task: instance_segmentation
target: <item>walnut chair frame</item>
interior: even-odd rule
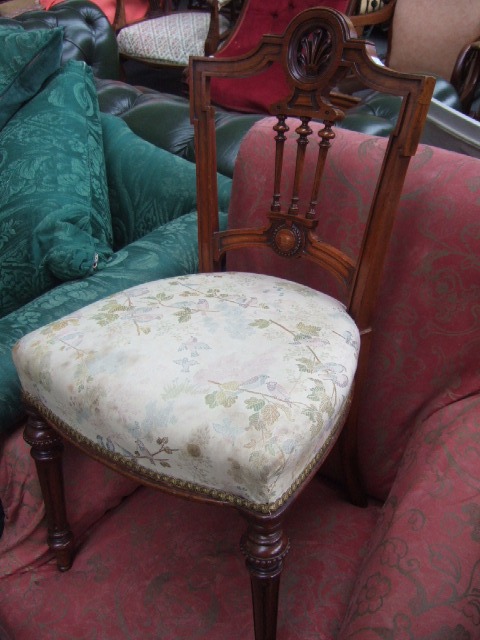
[[[237,59],[193,58],[190,63],[191,115],[194,122],[197,166],[200,272],[219,272],[223,270],[225,253],[239,248],[255,246],[292,260],[304,259],[334,275],[344,288],[347,310],[359,328],[361,343],[353,401],[344,431],[344,451],[352,487],[357,473],[355,465],[356,435],[356,411],[365,375],[372,330],[371,321],[389,238],[409,161],[416,150],[433,89],[433,78],[398,73],[375,64],[373,47],[358,39],[348,18],[331,9],[310,9],[297,16],[281,36],[265,36],[256,50]],[[75,425],[67,425],[21,381],[28,417],[24,435],[36,464],[46,507],[49,546],[56,556],[59,570],[68,570],[73,562],[74,539],[67,521],[61,460],[64,437],[95,459],[144,484],[186,498],[237,508],[247,520],[247,528],[241,542],[251,580],[256,640],[275,640],[280,576],[290,543],[283,527],[285,515],[302,490],[315,475],[337,438],[345,421],[343,416],[328,442],[283,499],[274,504],[252,504],[237,496],[169,478],[154,477],[136,464],[112,455],[75,434]],[[219,230],[218,217],[214,109],[210,103],[209,84],[212,77],[242,77],[260,72],[276,61],[281,61],[291,90],[290,95],[270,108],[278,120],[272,131],[272,144],[276,147],[271,210],[264,212],[265,221],[260,228]],[[390,137],[374,194],[360,252],[355,259],[323,241],[316,233],[319,220],[315,211],[317,195],[328,153],[335,136],[334,126],[343,116],[342,110],[332,104],[328,96],[342,75],[355,72],[368,87],[401,96],[403,102],[398,123]],[[304,214],[300,211],[298,195],[313,118],[324,123],[319,135],[318,156],[311,200]],[[281,201],[281,172],[286,133],[291,115],[301,119],[295,125],[298,136],[297,156],[292,199],[286,208]],[[26,354],[28,370],[30,353],[27,348]]]

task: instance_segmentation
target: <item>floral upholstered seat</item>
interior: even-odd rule
[[[150,480],[158,480],[209,495],[222,494],[223,500],[267,511],[281,506],[333,442],[348,409],[359,344],[357,328],[341,303],[309,288],[276,278],[249,274],[224,273],[187,276],[162,280],[130,289],[87,307],[24,337],[14,352],[24,392],[58,424],[69,438],[100,451],[102,455]]]

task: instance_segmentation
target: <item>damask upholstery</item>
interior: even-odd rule
[[[66,62],[10,120],[0,134],[2,181],[0,191],[1,205],[0,224],[1,263],[0,294],[2,328],[0,332],[0,432],[2,437],[14,430],[22,416],[19,386],[11,358],[11,346],[21,335],[72,310],[122,288],[146,281],[155,272],[159,278],[196,271],[196,178],[193,164],[156,147],[134,134],[135,125],[100,113],[91,69],[83,61],[71,60]],[[38,24],[36,11],[30,20],[1,21],[7,33],[20,33],[25,41],[62,43],[55,23],[37,30],[23,30],[22,25]],[[87,31],[90,45],[94,46],[87,18],[92,11],[96,25],[100,10],[74,1],[70,12],[79,20],[79,38]],[[231,179],[219,175],[218,182],[224,208],[228,205]],[[109,275],[98,279],[103,267],[108,267]],[[63,15],[66,11],[58,6],[51,14]],[[172,243],[169,230],[181,236]],[[91,47],[83,42],[87,54]],[[38,39],[37,33],[50,36]],[[180,217],[190,213],[184,220],[176,221]],[[61,49],[55,59],[60,60]],[[61,283],[70,280],[64,288]]]
[[[373,348],[376,354],[370,366],[368,387],[378,391],[369,394],[369,403],[361,412],[362,434],[362,470],[369,494],[384,501],[387,497],[407,443],[417,423],[451,402],[477,391],[476,345],[479,338],[475,302],[478,293],[476,273],[478,243],[479,179],[480,163],[473,158],[421,145],[409,168],[393,239],[394,247],[387,262],[382,299],[384,303],[377,307],[376,332]],[[322,223],[326,239],[341,239],[343,248],[353,253],[357,248],[360,227],[367,214],[366,205],[375,176],[375,147],[380,154],[384,140],[355,132],[337,131],[330,175],[332,185],[341,180],[342,188],[325,189],[322,194],[324,217]],[[263,181],[267,179],[271,159],[260,140],[269,138],[271,122],[266,118],[254,126],[255,138],[247,134],[241,150],[254,166],[251,172],[243,171],[236,176],[231,202],[232,224],[236,224],[236,211],[248,225],[249,213],[262,190]],[[244,270],[255,268],[261,257],[245,251],[243,260],[238,252],[229,258],[229,269]],[[285,263],[271,258],[267,271],[285,277]],[[347,181],[343,167],[357,163],[356,179]],[[295,275],[305,284],[313,284],[306,271]],[[425,373],[435,366],[441,367],[433,377]],[[353,140],[357,155],[351,159]],[[396,313],[388,314],[383,310],[392,307]],[[341,225],[336,222],[337,211],[341,214]],[[375,450],[370,449],[372,441],[379,443]],[[462,307],[466,313],[456,313]]]
[[[10,117],[31,97],[36,94],[42,84],[53,72],[59,68],[62,48],[62,33],[59,29],[48,31],[38,31],[33,36],[21,30],[14,30],[8,27],[1,27],[0,36],[2,43],[2,55],[0,61],[0,129],[4,126]]]
[[[375,638],[382,633],[416,638],[443,637],[477,638],[480,628],[478,588],[480,561],[480,513],[477,432],[480,401],[478,394],[478,350],[480,343],[480,325],[477,313],[478,287],[480,161],[422,145],[409,168],[377,309],[367,394],[360,411],[360,463],[369,495],[386,502],[353,593],[339,638]],[[374,179],[370,164],[373,148],[383,142],[359,134],[339,131],[335,143],[330,189],[322,193],[323,229],[326,239],[341,237],[346,248],[356,249],[357,227],[367,213],[362,204]],[[255,207],[271,159],[263,151],[271,123],[263,120],[245,140],[240,153],[251,162],[247,171],[238,172],[232,193],[231,212],[246,214]],[[250,269],[259,256],[245,255],[230,263],[230,268]],[[344,167],[356,163],[358,173],[354,181],[346,181]],[[271,264],[271,272],[282,275],[283,265]],[[335,222],[338,210],[347,218],[340,226]]]
[[[3,178],[0,190],[0,223],[4,236],[2,244],[0,287],[1,317],[65,280],[70,280],[89,275],[107,265],[112,253],[112,230],[99,109],[91,70],[85,63],[72,60],[52,74],[37,93],[18,110],[0,132],[0,166]],[[25,32],[28,37],[34,37],[37,32]]]
[[[152,231],[142,238],[117,251],[112,258],[107,268],[86,279],[60,284],[52,290],[36,298],[16,311],[9,314],[0,320],[0,330],[2,337],[0,347],[1,427],[4,435],[8,434],[24,417],[20,399],[20,386],[11,357],[11,347],[22,335],[77,309],[121,289],[148,281],[152,278],[162,278],[194,272],[198,266],[197,244],[196,213],[191,212],[183,215]]]
[[[148,142],[133,132],[125,121],[112,115],[103,113],[101,117],[102,128],[104,136],[104,151],[113,229],[113,249],[118,250],[145,236],[153,230],[168,223],[182,215],[186,211],[196,210],[195,171],[194,164]],[[231,179],[219,173],[217,179],[220,209],[227,212],[231,188]],[[137,169],[133,172],[132,165]]]

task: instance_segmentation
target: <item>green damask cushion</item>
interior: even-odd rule
[[[184,159],[157,147],[136,135],[121,118],[102,113],[101,117],[111,213],[115,251],[144,236],[160,226],[178,217],[196,209],[196,174],[194,164]],[[228,211],[232,180],[218,173],[219,205],[221,210]]]
[[[5,315],[62,281],[84,277],[103,267],[112,254],[112,235],[99,109],[91,70],[84,62],[71,61],[52,75],[41,91],[17,112],[0,133],[0,273],[0,315]]]
[[[21,27],[3,26],[0,30],[0,130],[21,106],[37,93],[46,79],[60,67],[63,42],[63,29],[59,28],[25,31]]]

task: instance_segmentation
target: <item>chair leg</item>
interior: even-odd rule
[[[283,561],[289,550],[290,542],[282,529],[283,519],[283,514],[274,517],[260,514],[256,515],[251,514],[247,515],[248,527],[241,541],[241,549],[246,557],[246,565],[250,574],[252,593],[254,620],[255,640],[275,640],[276,636],[280,576],[283,568]]]
[[[62,467],[62,457],[64,446],[61,437],[34,412],[27,408],[28,418],[24,433],[24,439],[31,447],[31,455],[35,462],[45,506],[48,531],[48,546],[55,553],[58,569],[64,572],[72,566],[74,540],[72,532],[67,522]]]

